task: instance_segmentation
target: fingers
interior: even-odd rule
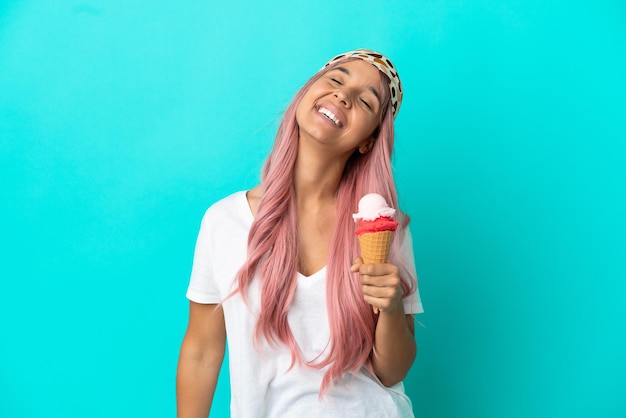
[[[361,274],[361,279],[363,283],[368,284],[375,284],[388,279],[393,278],[397,279],[399,285],[399,274],[397,266],[390,264],[360,264],[358,270]],[[353,268],[355,265],[353,263]]]
[[[363,263],[363,260],[360,258],[356,258],[353,262],[351,268],[351,272],[353,272],[354,273],[359,271],[360,267]]]
[[[401,295],[399,289],[383,288],[376,288],[371,290],[369,289],[363,289],[364,300],[369,304],[379,309],[384,312],[396,310],[401,306]]]
[[[352,266],[352,271],[360,273],[359,277],[365,301],[382,311],[390,311],[398,308],[402,303],[402,298],[401,281],[398,274],[398,267],[392,264],[363,264],[361,259],[356,259]]]

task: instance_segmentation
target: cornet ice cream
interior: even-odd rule
[[[391,218],[395,215],[396,210],[390,207],[382,196],[376,193],[370,193],[361,198],[358,205],[358,212],[352,215],[357,224],[355,232],[359,240],[361,251],[361,255],[365,263],[387,263],[389,252],[394,232],[398,226],[398,222]]]

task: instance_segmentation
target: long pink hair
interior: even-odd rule
[[[307,362],[307,366],[318,369],[327,367],[321,385],[320,394],[336,381],[341,381],[344,373],[357,371],[363,366],[370,367],[369,357],[373,347],[376,318],[370,305],[365,302],[356,274],[350,272],[352,260],[360,254],[351,214],[356,211],[360,197],[373,192],[381,194],[392,207],[399,207],[391,164],[394,139],[393,117],[390,108],[388,79],[380,72],[384,94],[383,109],[375,143],[370,152],[364,155],[356,151],[349,159],[345,167],[337,193],[336,221],[326,267],[327,305],[330,329],[328,356]],[[261,180],[262,196],[249,234],[247,260],[237,274],[235,292],[247,300],[247,290],[257,274],[261,282],[260,311],[255,334],[256,341],[263,337],[271,344],[284,344],[291,350],[292,364],[303,363],[300,351],[288,323],[288,312],[297,287],[297,263],[298,257],[297,222],[293,176],[298,147],[298,128],[295,115],[298,104],[311,85],[324,74],[348,59],[325,68],[312,77],[299,91],[285,112],[277,133],[273,149],[265,163]],[[400,238],[404,235],[410,219],[398,210],[399,225],[389,261],[399,266],[402,280],[402,289],[405,296],[415,291],[416,280],[397,257]]]

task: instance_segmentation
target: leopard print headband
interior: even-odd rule
[[[373,50],[362,49],[358,49],[353,51],[347,52],[336,56],[330,60],[325,64],[324,68],[330,65],[334,62],[350,58],[357,58],[365,61],[373,65],[390,79],[390,86],[392,113],[395,119],[399,110],[402,100],[403,95],[402,86],[399,76],[395,67],[391,61],[385,56]]]

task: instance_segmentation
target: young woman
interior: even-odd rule
[[[187,297],[191,300],[188,328],[181,347],[177,378],[178,417],[206,417],[209,412],[228,337],[231,389],[231,415],[235,417],[413,417],[411,405],[401,384],[416,356],[413,315],[422,311],[418,290],[407,217],[401,213],[388,264],[364,264],[360,258],[353,217],[362,196],[373,191],[382,195],[393,208],[398,206],[390,159],[394,140],[393,122],[402,100],[401,82],[391,61],[375,51],[358,50],[336,56],[302,87],[285,113],[273,149],[264,166],[261,184],[253,189],[236,193],[210,206],[202,220]]]

